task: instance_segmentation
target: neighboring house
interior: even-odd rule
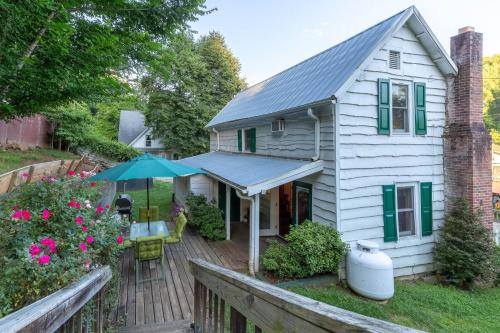
[[[457,68],[415,7],[410,7],[351,38],[249,88],[235,96],[206,126],[211,130],[211,152],[181,160],[181,162],[204,169],[208,174],[175,179],[176,199],[182,203],[188,193],[203,194],[224,211],[227,231],[235,221],[249,221],[249,270],[259,270],[259,236],[287,235],[291,224],[299,224],[308,219],[331,226],[340,232],[344,241],[353,244],[356,240],[367,239],[377,242],[382,250],[392,257],[396,276],[419,274],[433,270],[433,249],[445,212],[445,183],[444,160],[447,92],[450,86],[447,80],[456,76]],[[465,75],[456,82],[467,84],[470,77]],[[457,104],[455,112],[469,112]],[[460,57],[461,49],[456,48],[456,56]],[[467,30],[465,34],[469,34],[481,35]]]
[[[141,111],[133,110],[132,111],[126,110],[122,110],[120,113],[120,117],[118,139],[121,142],[145,152],[149,152],[153,154],[161,156],[168,159],[174,159],[174,153],[170,150],[165,149],[159,139],[153,138],[152,131],[150,128],[145,126],[145,117]]]

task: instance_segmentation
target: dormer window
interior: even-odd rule
[[[390,50],[389,53],[389,68],[392,69],[396,70],[400,70],[401,66],[401,53],[398,51]]]
[[[152,143],[151,135],[146,135],[145,146],[147,147],[151,147]]]

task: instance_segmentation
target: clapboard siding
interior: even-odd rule
[[[444,220],[443,134],[445,120],[446,80],[432,61],[411,30],[404,26],[378,51],[373,60],[361,73],[343,95],[338,97],[337,114],[339,125],[339,138],[340,214],[341,222],[339,227],[344,240],[348,242],[364,239],[375,241],[393,258],[396,276],[421,273],[432,269],[432,252],[437,233],[423,238],[419,236],[403,238],[395,242],[383,243],[383,216],[382,185],[398,183],[406,183],[433,182],[433,229],[437,231]],[[427,90],[427,136],[399,135],[386,136],[377,134],[378,116],[377,108],[378,98],[377,81],[380,78],[409,82],[425,82]],[[402,70],[398,72],[388,70],[388,53],[392,48],[402,52]],[[414,195],[420,196],[418,186]],[[419,206],[415,211],[419,216]]]

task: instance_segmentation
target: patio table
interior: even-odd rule
[[[154,221],[150,222],[150,229],[148,233],[148,223],[135,223],[131,225],[130,232],[130,241],[136,241],[137,237],[158,235],[162,232],[166,238],[169,234],[168,228],[164,220]]]

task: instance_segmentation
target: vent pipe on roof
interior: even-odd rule
[[[320,155],[320,121],[318,117],[313,113],[312,108],[308,108],[307,113],[308,116],[314,120],[315,120],[315,154],[312,158],[313,162],[319,159]]]
[[[216,151],[219,151],[220,147],[220,140],[219,131],[218,131],[214,128],[212,128],[212,130],[216,135],[217,140],[216,143],[217,141],[216,147]]]

